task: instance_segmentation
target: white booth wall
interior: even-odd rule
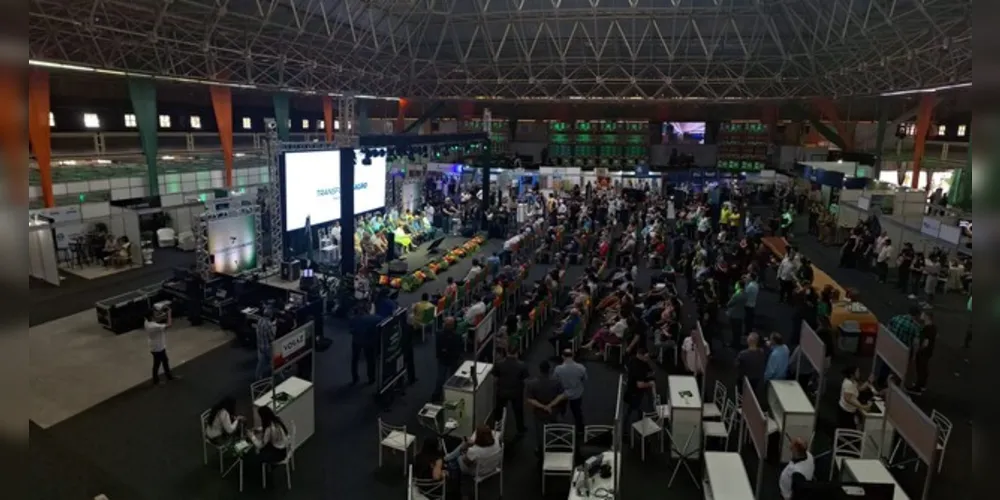
[[[126,236],[129,242],[129,252],[133,265],[141,266],[143,264],[141,232],[140,230],[139,219],[141,212],[130,208],[111,206],[110,211],[111,213],[108,219],[108,228],[111,233],[117,237]],[[145,209],[147,210],[156,211],[155,209]]]
[[[29,276],[46,281],[51,284],[58,286],[60,282],[56,249],[55,233],[53,225],[46,221],[29,219],[28,228],[28,254]]]

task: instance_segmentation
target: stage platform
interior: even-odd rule
[[[434,240],[426,242],[418,246],[412,251],[399,257],[399,259],[407,262],[409,272],[419,269],[427,264],[431,261],[442,256],[449,250],[456,246],[466,243],[470,238],[459,236],[446,236],[435,254],[428,254],[427,249]],[[388,262],[379,268],[377,271],[384,274],[388,273]],[[474,255],[470,257],[479,257],[479,255]]]

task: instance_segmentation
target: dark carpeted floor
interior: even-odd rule
[[[302,499],[333,498],[400,499],[405,495],[401,466],[392,457],[386,469],[376,471],[378,445],[375,419],[380,417],[393,424],[407,423],[413,433],[422,434],[414,416],[432,393],[435,368],[432,345],[417,345],[416,360],[419,381],[387,412],[380,412],[372,399],[372,388],[349,388],[349,339],[341,327],[330,325],[327,330],[335,345],[317,358],[316,435],[297,452],[297,468],[293,476],[293,491],[259,491],[259,471],[246,471],[246,492],[238,494],[235,477],[220,479],[216,468],[202,466],[197,416],[224,395],[235,395],[242,403],[241,413],[249,411],[249,385],[253,377],[254,353],[237,348],[223,347],[189,363],[177,370],[185,379],[161,389],[134,389],[46,431],[31,427],[32,450],[31,459],[37,485],[36,498],[49,499],[91,498],[98,492],[106,492],[112,500],[264,498]],[[966,367],[957,344],[968,320],[962,307],[949,305],[959,299],[947,297],[937,316],[941,325],[962,325],[953,329],[943,328],[941,348],[933,363],[934,375],[928,393],[920,400],[928,408],[938,408],[953,420],[955,427],[942,476],[936,478],[931,499],[959,493],[970,475],[971,433],[969,424],[972,389],[957,374]],[[669,492],[666,488],[673,463],[658,453],[651,453],[644,464],[629,449],[626,435],[622,498],[633,500],[672,498],[692,500],[702,497],[683,471]],[[797,242],[801,250],[844,285],[865,290],[865,303],[885,321],[908,306],[907,299],[876,284],[874,279],[858,272],[836,270],[836,252],[805,238]],[[529,442],[510,442],[503,490],[506,498],[540,498],[541,484]],[[584,405],[589,424],[612,424],[618,371],[598,361],[587,362],[590,377]],[[763,294],[758,309],[762,329],[789,333],[791,313],[769,292]],[[708,379],[733,380],[729,353],[719,351]],[[548,342],[539,342],[524,356],[534,374],[537,363],[553,354]],[[776,498],[777,467],[767,466],[764,499]],[[566,483],[550,480],[550,498],[566,498]],[[465,275],[472,259],[466,259],[442,277]],[[919,489],[909,482],[919,483],[922,475],[906,483],[911,497],[918,497]],[[546,267],[534,265],[529,279],[540,278]],[[500,243],[491,241],[482,249],[481,256],[496,250]],[[439,290],[440,282],[428,284],[417,293]],[[828,400],[822,409],[823,419],[833,419]],[[580,267],[567,271],[570,283],[580,276]],[[401,305],[412,303],[417,294],[401,296]],[[495,498],[494,487],[484,488],[484,499]],[[747,459],[752,479],[754,461]],[[817,475],[826,476],[825,464]],[[816,445],[824,450],[822,436]]]

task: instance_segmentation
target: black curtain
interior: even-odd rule
[[[354,173],[356,160],[354,150],[349,148],[340,149],[340,179],[341,227],[341,273],[346,274],[355,272],[355,255],[354,238],[355,228],[354,205],[354,189],[355,177]]]

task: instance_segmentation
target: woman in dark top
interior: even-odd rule
[[[439,440],[435,437],[428,437],[424,441],[419,452],[414,459],[413,468],[413,474],[415,479],[430,481],[439,481],[446,477],[446,472],[444,468],[444,454],[440,448]]]
[[[910,269],[911,273],[911,278],[910,280],[912,289],[908,291],[913,297],[919,293],[924,277],[924,271],[926,259],[924,254],[921,251],[915,254],[913,262]]]

